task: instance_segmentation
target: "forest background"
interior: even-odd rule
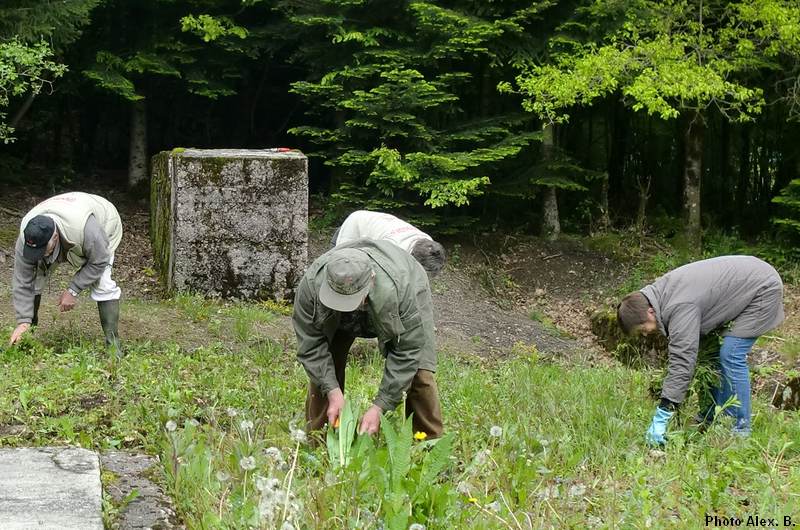
[[[150,155],[177,147],[297,147],[311,156],[310,183],[332,221],[355,206],[395,211],[436,232],[455,232],[479,225],[558,237],[561,230],[592,234],[610,227],[650,228],[677,244],[698,248],[704,231],[715,230],[751,241],[768,241],[775,261],[794,259],[800,220],[800,6],[788,0],[715,1],[584,0],[496,1],[308,0],[8,0],[0,12],[0,185],[39,182],[56,192],[83,176],[140,189],[146,187]]]

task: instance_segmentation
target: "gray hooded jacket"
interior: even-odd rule
[[[694,373],[700,336],[723,326],[727,327],[721,334],[744,338],[754,338],[779,325],[784,320],[783,297],[783,284],[777,271],[769,264],[753,256],[723,256],[687,264],[669,272],[641,290],[655,311],[658,328],[669,340],[668,372],[663,384],[662,397],[676,403],[683,401]]]

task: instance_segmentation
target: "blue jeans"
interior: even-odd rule
[[[743,435],[749,435],[751,430],[751,393],[750,378],[747,357],[757,338],[743,338],[731,336],[725,336],[720,351],[720,385],[712,390],[713,399],[716,405],[723,406],[732,396],[736,396],[740,404],[726,408],[724,413],[735,418],[734,432]],[[713,418],[714,409],[706,411],[705,417],[708,421]]]

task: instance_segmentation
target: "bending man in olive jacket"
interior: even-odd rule
[[[393,410],[399,405],[406,392],[406,415],[413,413],[413,428],[432,437],[441,437],[442,423],[438,393],[433,374],[436,369],[436,352],[430,288],[426,273],[412,256],[390,242],[360,239],[331,250],[318,258],[309,268],[297,288],[294,307],[293,322],[298,341],[298,358],[310,378],[306,406],[307,430],[320,430],[326,423],[334,425],[343,405],[345,365],[349,350],[356,337],[377,337],[379,349],[386,359],[383,377],[374,401],[361,420],[359,432],[373,434],[379,430],[381,413]]]
[[[744,435],[750,434],[750,383],[747,355],[758,337],[781,323],[784,318],[782,281],[775,269],[766,262],[751,256],[723,256],[688,264],[671,271],[639,291],[628,294],[618,306],[618,321],[625,332],[647,334],[660,332],[669,338],[668,370],[663,385],[660,404],[645,437],[650,444],[663,444],[667,425],[678,405],[684,400],[694,373],[698,352],[700,336],[724,327],[720,358],[721,377],[720,386],[713,391],[715,404],[721,406],[734,395],[741,404],[726,409],[726,413],[735,417],[734,432]],[[707,421],[713,416],[713,409],[701,412],[700,420]]]

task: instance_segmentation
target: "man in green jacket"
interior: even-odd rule
[[[320,430],[326,424],[335,425],[344,402],[345,366],[349,350],[356,337],[376,337],[380,351],[386,358],[383,378],[373,403],[361,420],[359,432],[373,434],[379,430],[381,413],[394,410],[405,397],[405,415],[413,414],[413,429],[434,438],[442,435],[442,419],[434,373],[436,369],[436,353],[431,295],[427,274],[411,255],[389,242],[360,239],[333,249],[319,257],[306,272],[296,291],[293,322],[298,341],[298,358],[310,378],[306,406],[307,430]]]

